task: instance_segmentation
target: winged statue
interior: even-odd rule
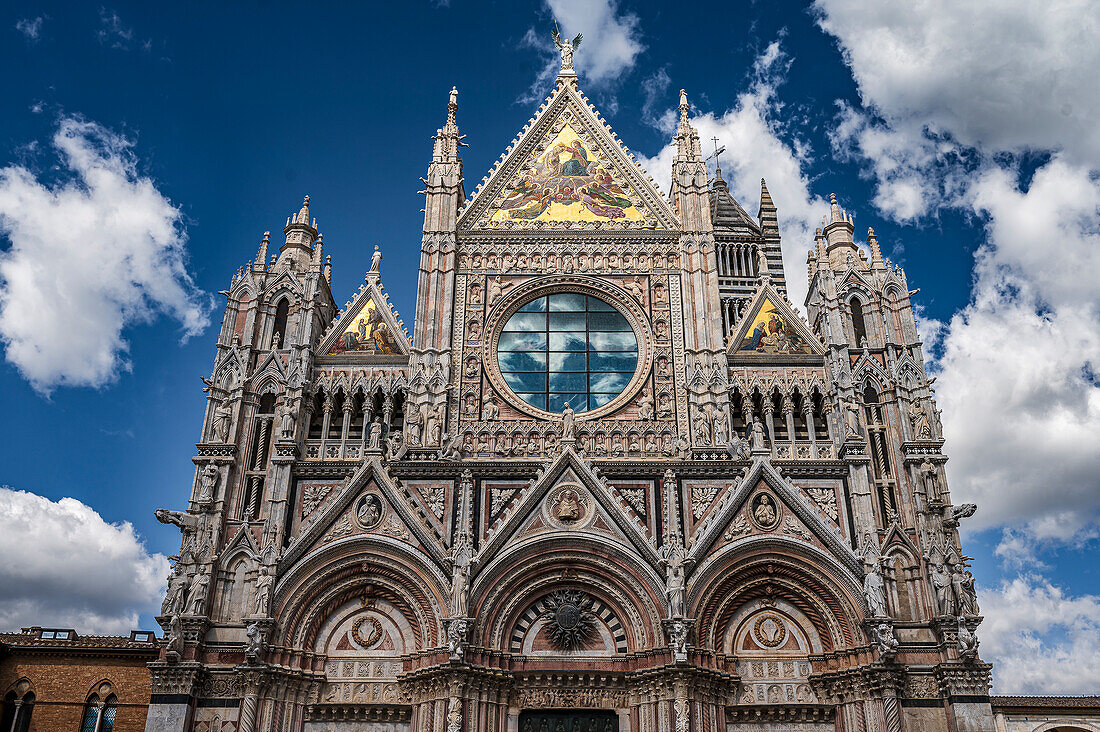
[[[559,49],[561,56],[561,69],[564,71],[573,71],[573,53],[579,46],[582,40],[582,34],[578,33],[572,41],[567,39],[563,41],[560,35],[559,30],[555,27],[552,33],[555,45]]]

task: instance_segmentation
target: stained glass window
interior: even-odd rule
[[[635,333],[624,316],[601,299],[578,293],[560,293],[537,298],[527,303],[509,318],[499,338],[497,349],[499,367],[508,386],[521,398],[534,407],[556,413],[561,412],[567,402],[575,412],[590,411],[608,403],[622,392],[630,381],[637,366],[638,345]]]

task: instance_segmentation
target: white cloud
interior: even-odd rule
[[[56,502],[35,494],[0,486],[0,555],[5,559],[0,565],[0,629],[10,630],[31,625],[73,627],[79,632],[120,635],[137,628],[140,613],[158,613],[169,565],[164,555],[148,553],[130,523],[109,524],[94,509],[70,497]]]
[[[1027,192],[1020,191],[1009,172],[993,168],[975,178],[967,197],[972,211],[987,218],[988,241],[977,253],[976,278],[971,303],[952,318],[943,333],[942,355],[938,360],[938,395],[952,459],[948,466],[955,500],[975,500],[982,509],[972,520],[975,528],[1028,523],[1040,538],[1072,538],[1100,516],[1100,450],[1096,450],[1100,424],[1100,284],[1094,278],[1100,263],[1100,183],[1085,169],[1055,159],[1037,171]]]
[[[810,162],[808,146],[791,140],[778,114],[783,107],[776,95],[789,62],[778,41],[770,44],[756,61],[754,78],[747,91],[740,94],[732,108],[721,114],[710,112],[694,114],[690,123],[699,130],[701,141],[717,136],[727,152],[722,156],[722,171],[732,195],[750,214],[755,215],[759,204],[761,177],[766,179],[768,188],[777,207],[783,241],[784,263],[789,296],[792,302],[801,307],[807,290],[805,274],[805,253],[812,247],[814,230],[829,207],[827,201],[810,193],[809,178],[805,171]],[[640,157],[641,164],[657,181],[663,194],[669,191],[675,146],[671,143],[652,157]]]
[[[1100,282],[1094,277],[1100,262],[1100,132],[1094,121],[1100,113],[1100,87],[1093,78],[1100,63],[1100,0],[1063,0],[1043,5],[1021,0],[984,0],[980,2],[877,0],[816,0],[820,26],[837,38],[859,88],[863,108],[842,107],[832,138],[835,149],[860,161],[877,184],[875,206],[896,220],[921,224],[948,206],[984,222],[986,238],[977,251],[970,303],[945,323],[925,322],[923,331],[938,345],[937,390],[951,457],[948,468],[955,500],[975,500],[981,507],[970,528],[1015,527],[1031,540],[1075,542],[1094,531],[1100,515],[1100,375]]]
[[[32,43],[37,42],[40,38],[42,26],[45,19],[44,15],[33,18],[24,18],[17,21],[15,28],[24,35],[27,40]]]
[[[6,357],[38,391],[47,392],[58,385],[99,386],[112,382],[122,370],[129,369],[122,329],[132,324],[150,322],[163,312],[181,322],[184,338],[202,331],[208,323],[209,298],[196,289],[185,267],[185,237],[180,224],[181,214],[157,189],[151,179],[139,175],[129,141],[98,125],[75,118],[62,119],[52,142],[72,180],[51,185],[40,182],[28,168],[14,165],[0,170],[0,233],[10,239],[11,247],[0,253],[0,334]]]
[[[1090,694],[1100,687],[1100,598],[1094,595],[1072,596],[1040,575],[1026,574],[1005,582],[995,590],[979,589],[979,602],[985,619],[979,631],[981,656],[994,660],[994,691],[999,694]]]
[[[915,3],[908,0],[815,0],[820,26],[839,40],[865,105],[881,115],[893,130],[915,137],[924,127],[934,132],[949,132],[962,145],[997,150],[1063,149],[1071,163],[1100,160],[1100,129],[1094,122],[1100,115],[1100,87],[1095,80],[1095,69],[1100,67],[1100,0],[1062,0],[1040,4],[1029,0],[927,0]]]

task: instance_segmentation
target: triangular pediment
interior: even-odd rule
[[[318,361],[324,363],[389,363],[407,360],[410,344],[404,333],[400,320],[382,289],[377,272],[371,272],[356,295],[337,316],[318,349]]]
[[[781,476],[767,459],[757,458],[736,488],[726,494],[695,529],[688,558],[700,562],[722,545],[764,534],[804,543],[822,548],[861,578],[861,561],[845,542],[835,524],[830,521],[819,506]]]
[[[519,537],[536,531],[578,533],[589,531],[611,535],[621,542],[632,546],[643,559],[655,567],[659,560],[655,550],[646,538],[647,529],[636,516],[628,515],[618,504],[619,498],[613,495],[614,489],[593,472],[592,468],[570,447],[566,447],[548,467],[526,488],[513,497],[490,528],[480,553],[482,557],[492,557],[505,546],[512,543]],[[575,492],[570,496],[565,494],[571,489]]]
[[[824,348],[805,322],[794,310],[770,282],[765,282],[756,292],[726,349],[731,361],[754,361],[792,358],[801,359],[808,357],[817,362],[824,356]]]
[[[573,79],[562,79],[535,118],[531,120],[460,212],[458,226],[464,231],[481,230],[499,231],[565,229],[655,229],[670,230],[678,228],[677,220],[666,199],[658,191],[652,181],[578,90]]]
[[[373,534],[384,535],[405,543],[428,556],[441,567],[446,565],[442,532],[410,506],[404,493],[383,468],[377,458],[367,460],[337,491],[338,495],[329,499],[317,510],[319,514],[287,549],[280,563],[280,570],[284,571],[310,552],[350,536]]]

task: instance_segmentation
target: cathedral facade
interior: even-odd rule
[[[278,251],[265,233],[257,257],[233,276],[211,376],[188,509],[157,512],[184,536],[160,616],[166,639],[152,672],[148,732],[346,732],[748,732],[758,730],[876,732],[993,730],[988,665],[977,655],[980,614],[956,527],[975,507],[953,504],[944,475],[943,440],[904,272],[883,258],[872,231],[867,252],[853,242],[853,221],[834,199],[809,251],[806,319],[788,302],[777,209],[763,181],[758,216],[750,216],[706,166],[682,91],[670,192],[663,195],[579,89],[565,45],[555,89],[471,196],[464,189],[454,90],[424,180],[425,212],[414,326],[410,334],[387,298],[377,251],[363,284],[341,308],[330,290],[331,266],[307,200],[287,222]]]

